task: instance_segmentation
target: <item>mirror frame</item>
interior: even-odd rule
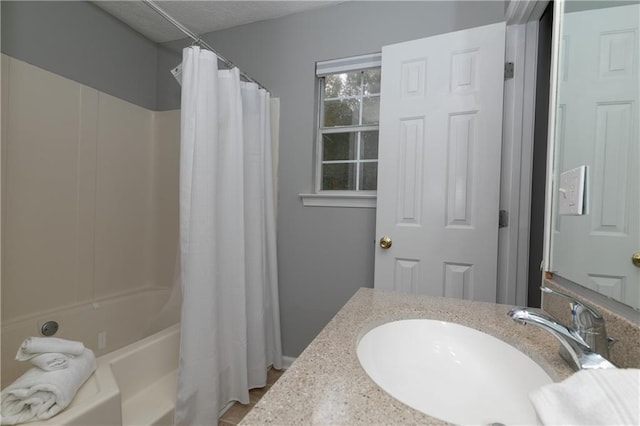
[[[544,230],[544,241],[543,264],[544,278],[549,276],[551,269],[553,204],[554,184],[554,170],[556,143],[555,133],[556,129],[557,92],[558,86],[560,39],[562,28],[562,18],[564,11],[564,0],[554,0],[552,39],[552,43],[549,102],[547,144],[547,152],[546,175]]]

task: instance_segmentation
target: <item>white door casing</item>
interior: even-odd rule
[[[489,25],[383,47],[376,232],[378,241],[384,234],[392,238],[392,245],[389,249],[376,248],[374,288],[495,302],[497,276],[498,210],[500,179],[505,23]]]
[[[556,116],[555,175],[556,183],[560,173],[581,165],[587,165],[586,199],[587,213],[581,216],[557,216],[558,194],[554,194],[555,217],[552,223],[552,271],[564,277],[636,308],[640,307],[640,269],[631,264],[631,255],[640,250],[640,165],[638,56],[639,34],[639,5],[630,5],[567,13],[563,17],[558,79],[559,85]]]

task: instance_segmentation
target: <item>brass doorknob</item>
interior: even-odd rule
[[[633,264],[633,265],[640,268],[640,252],[636,252],[631,256],[631,260]]]
[[[384,236],[380,239],[379,244],[382,249],[389,249],[392,245],[392,240],[391,238],[387,236]]]

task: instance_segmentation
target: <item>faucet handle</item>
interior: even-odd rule
[[[595,320],[586,322],[594,322],[599,323],[604,321],[602,317],[598,311],[593,307],[579,300],[574,297],[562,292],[552,289],[548,287],[541,286],[540,290],[546,293],[553,294],[563,297],[571,301],[570,305],[571,307],[573,319],[575,323],[577,317],[584,318],[583,313],[586,313],[590,319]]]

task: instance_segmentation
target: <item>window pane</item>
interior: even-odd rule
[[[362,146],[361,147],[361,159],[378,159],[378,131],[366,131],[361,133]]]
[[[359,96],[361,89],[361,79],[362,73],[359,71],[355,72],[330,75],[325,77],[325,98],[330,98],[354,96]]]
[[[325,101],[324,106],[324,127],[330,127],[350,125],[355,125],[359,124],[359,99],[347,99],[349,100]]]
[[[378,67],[378,69],[367,70],[363,71],[364,85],[364,94],[379,94],[380,92],[381,71]]]
[[[363,100],[363,111],[362,124],[376,124],[379,122],[379,118],[380,96],[365,98]]]
[[[360,180],[360,190],[377,190],[377,162],[371,162],[369,163],[361,163]]]
[[[322,190],[355,190],[356,171],[353,163],[340,163],[338,164],[323,164],[322,169]]]
[[[321,154],[318,160],[320,171],[320,189],[324,191],[375,191],[377,187],[378,131],[373,129],[378,128],[381,82],[381,69],[368,69],[323,76],[321,83],[323,87],[321,102],[322,116],[319,131]],[[367,130],[361,130],[359,126],[368,126]]]
[[[357,133],[353,132],[349,133],[323,134],[323,153],[322,157],[323,161],[342,160],[353,160],[356,156]]]

